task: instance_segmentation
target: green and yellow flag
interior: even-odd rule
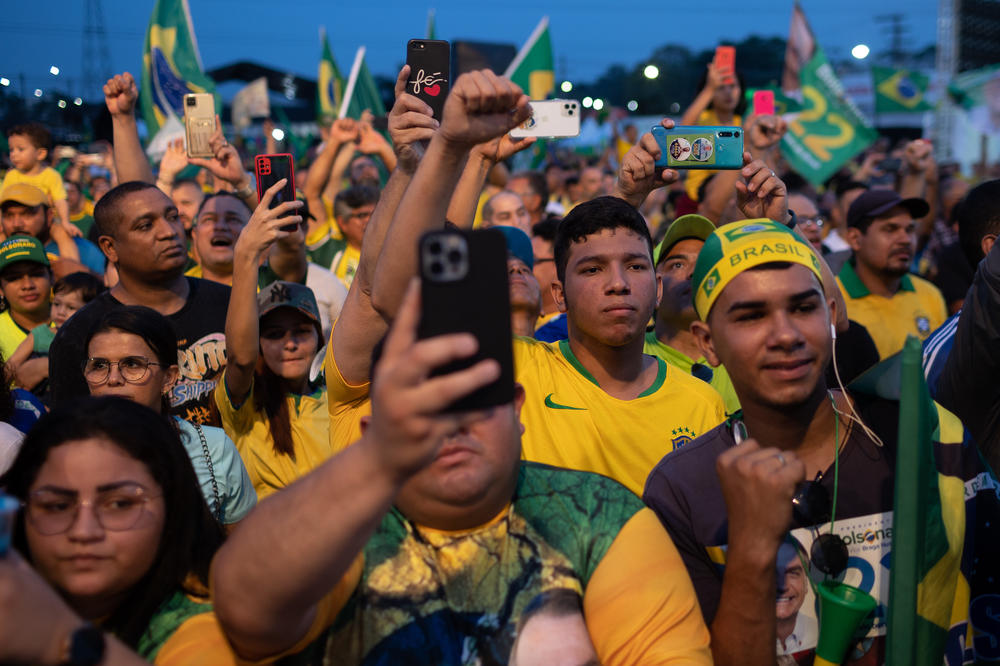
[[[929,110],[933,108],[926,102],[925,97],[929,81],[928,77],[918,72],[902,69],[897,69],[872,66],[873,85],[875,90],[875,113],[902,112],[920,112]]]
[[[342,100],[344,89],[344,80],[334,59],[327,37],[325,27],[320,26],[320,37],[322,49],[318,72],[316,106],[317,118],[321,121],[325,119],[330,120],[336,118]]]
[[[968,612],[969,588],[960,570],[966,522],[964,501],[965,485],[962,478],[940,472],[936,460],[933,441],[961,448],[962,428],[953,415],[935,406],[930,397],[921,367],[922,353],[920,340],[909,335],[901,353],[899,428],[893,516],[892,555],[890,570],[886,665],[942,665],[949,638],[949,630],[955,623],[954,610],[961,616]],[[957,605],[956,600],[963,600],[964,609]]]
[[[549,96],[555,90],[554,67],[554,60],[548,25],[548,17],[543,17],[505,72],[504,75],[520,86],[532,100],[541,100]]]
[[[339,118],[351,117],[358,120],[364,110],[368,110],[377,117],[386,115],[386,109],[374,78],[365,62],[366,46],[359,47],[354,60],[338,115]]]
[[[151,145],[165,142],[161,136],[157,142],[157,134],[179,134],[183,132],[184,94],[215,92],[215,82],[204,74],[187,0],[157,0],[153,9],[145,41],[139,95],[140,105],[147,127]]]

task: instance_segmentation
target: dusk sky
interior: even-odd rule
[[[542,16],[548,14],[559,79],[592,80],[614,62],[630,66],[641,62],[658,46],[669,42],[695,49],[710,48],[722,39],[738,40],[751,34],[786,37],[793,3],[789,0],[734,1],[730,0],[697,0],[687,3],[646,0],[568,0],[485,2],[435,0],[438,39],[508,42],[520,47]],[[405,58],[406,39],[425,36],[428,4],[369,0],[353,3],[313,0],[278,2],[271,0],[188,0],[205,69],[240,60],[253,60],[315,79],[319,54],[318,25],[326,25],[336,60],[346,75],[357,46],[366,44],[371,71],[391,77]],[[56,64],[67,79],[60,87],[74,95],[82,94],[81,83],[85,0],[34,0],[5,3],[4,19],[0,26],[0,74],[18,85],[22,74],[29,90],[53,85],[49,67]],[[936,41],[937,2],[933,0],[805,0],[801,3],[822,47],[833,57],[845,57],[854,43],[865,42],[877,52],[889,46],[884,24],[876,23],[875,16],[897,12],[904,13],[908,48],[921,48]],[[139,72],[142,48],[153,0],[103,0],[104,23],[112,70]]]

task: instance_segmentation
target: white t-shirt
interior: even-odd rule
[[[307,267],[306,284],[313,292],[317,301],[323,333],[324,342],[329,339],[332,328],[332,324],[338,317],[347,295],[347,289],[341,281],[330,271],[317,264],[309,262]]]
[[[25,435],[14,427],[4,422],[0,422],[0,475],[6,473],[13,463],[19,451]]]

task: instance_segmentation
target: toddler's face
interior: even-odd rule
[[[70,292],[62,292],[53,296],[51,306],[51,316],[53,321],[57,328],[63,324],[68,318],[84,305],[83,299],[80,291],[74,291]]]
[[[11,135],[8,140],[10,151],[10,159],[15,168],[21,171],[28,171],[35,167],[44,158],[45,150],[35,147],[26,136],[18,135]]]

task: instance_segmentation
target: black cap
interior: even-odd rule
[[[898,205],[904,207],[915,220],[925,217],[930,211],[929,205],[925,200],[918,198],[903,199],[895,191],[886,189],[871,189],[861,194],[851,205],[847,214],[847,227],[862,227],[867,218],[872,218],[882,215]]]

